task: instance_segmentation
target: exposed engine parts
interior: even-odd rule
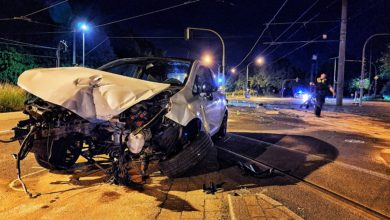
[[[49,169],[70,169],[79,156],[85,157],[89,162],[94,162],[93,157],[99,154],[107,154],[112,164],[109,173],[113,183],[129,185],[131,181],[128,173],[131,161],[138,161],[141,166],[141,174],[146,177],[148,166],[150,160],[159,160],[168,158],[180,150],[180,136],[182,128],[168,119],[164,117],[169,106],[169,98],[172,93],[168,90],[147,101],[140,102],[111,120],[107,122],[99,124],[90,123],[66,109],[38,99],[29,102],[25,108],[24,113],[30,116],[28,120],[20,121],[14,130],[16,139],[22,140],[21,150],[16,157],[18,166],[18,177],[20,177],[20,163],[30,151],[34,153],[37,161],[42,166]]]

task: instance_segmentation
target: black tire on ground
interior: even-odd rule
[[[38,164],[43,167],[47,169],[54,170],[65,170],[71,168],[75,164],[81,153],[82,144],[83,142],[81,137],[74,135],[62,138],[53,141],[51,150],[45,146],[40,146],[40,149],[35,150],[35,158]]]
[[[219,170],[220,166],[218,159],[218,151],[214,144],[213,146],[208,149],[207,154],[200,162],[193,167],[186,171],[184,175],[182,176],[195,176],[204,174],[217,171]]]
[[[214,141],[215,139],[219,140],[217,139],[222,139],[226,136],[227,132],[227,124],[228,116],[228,112],[226,111],[219,130],[218,131],[213,137]]]
[[[182,175],[186,173],[190,169],[196,165],[203,160],[210,150],[210,149],[214,147],[213,143],[209,135],[205,131],[200,131],[197,137],[180,151],[180,152],[173,157],[167,160],[159,162],[159,166],[160,170],[167,176],[171,178],[177,177]]]

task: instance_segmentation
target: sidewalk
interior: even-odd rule
[[[161,205],[161,211],[156,219],[225,219],[240,220],[263,219],[303,219],[280,203],[261,193],[253,194],[248,190],[244,189],[230,190],[223,191],[223,188],[231,188],[234,184],[230,180],[226,180],[221,172],[215,172],[193,177],[174,179],[168,188],[166,200]],[[213,195],[203,192],[202,185],[211,181],[218,183],[225,183],[222,188]],[[173,206],[177,210],[172,210]]]

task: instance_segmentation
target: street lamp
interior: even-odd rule
[[[203,55],[201,60],[203,61],[205,65],[210,66],[212,65],[213,61],[213,57],[209,54],[205,54]]]
[[[210,32],[214,34],[220,39],[222,46],[222,74],[224,79],[225,77],[225,44],[223,39],[221,35],[217,32],[211,29],[202,28],[188,27],[185,30],[185,40],[191,40],[192,38],[192,31],[201,31]],[[219,73],[218,74],[219,76]]]
[[[369,39],[368,37],[364,44],[362,54],[362,58],[361,63],[362,61],[361,70],[360,88],[360,93],[359,106],[362,106],[363,91],[364,85],[364,81],[365,73],[364,75],[365,59],[365,52],[366,46],[371,39],[378,36],[390,36],[390,33],[378,33],[380,34],[374,34],[369,37]]]
[[[232,68],[230,69],[231,73],[235,74],[236,72],[236,68]]]
[[[89,26],[85,23],[81,23],[80,22],[79,27],[82,32],[82,45],[83,43],[82,48],[82,65],[84,68],[85,64],[85,31],[86,33],[89,29]]]
[[[263,57],[260,56],[258,57],[253,61],[247,64],[246,69],[246,81],[245,92],[245,96],[246,98],[250,98],[249,90],[248,86],[249,82],[249,66],[254,63],[259,66],[264,64],[265,61]]]
[[[374,87],[374,99],[376,97],[377,91],[377,81],[379,78],[379,77],[377,74],[374,78],[375,82]]]

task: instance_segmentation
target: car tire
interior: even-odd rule
[[[182,175],[186,173],[190,169],[195,166],[203,160],[206,156],[210,150],[210,149],[214,147],[213,143],[209,135],[205,131],[200,131],[196,138],[192,141],[186,146],[177,154],[173,157],[167,160],[159,162],[159,167],[163,174],[171,178],[177,177]]]
[[[51,155],[50,154],[50,149],[43,147],[35,151],[35,158],[37,163],[41,166],[47,169],[52,170],[66,170],[71,168],[75,164],[81,153],[82,143],[82,139],[77,136],[70,136],[62,138],[54,140],[52,144]]]
[[[224,138],[226,136],[227,132],[227,126],[228,114],[229,113],[225,112],[224,117],[222,121],[221,125],[218,131],[213,137],[213,139],[219,140]]]

